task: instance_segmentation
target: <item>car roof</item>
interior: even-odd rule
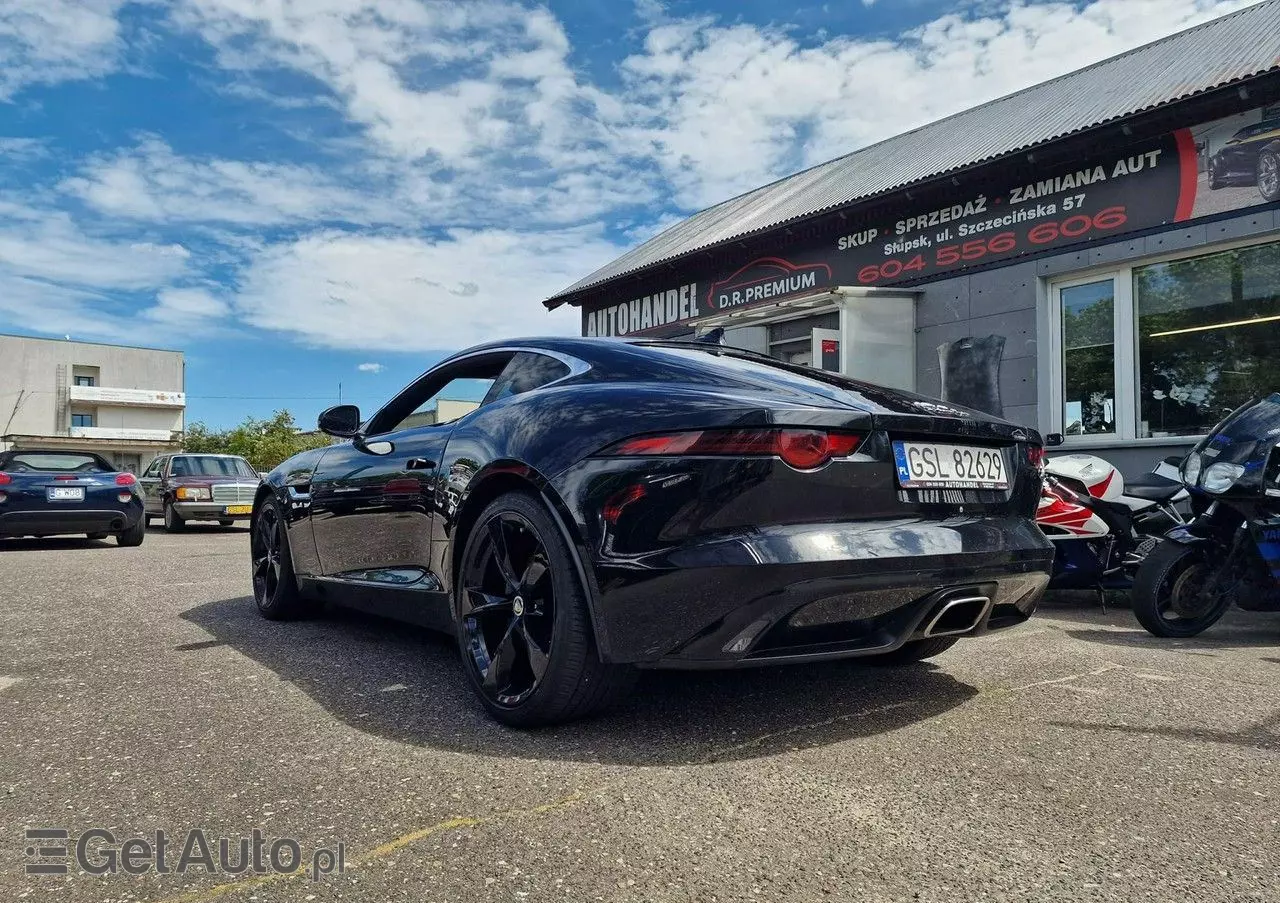
[[[664,339],[653,337],[602,337],[542,336],[507,339],[480,344],[455,353],[429,368],[433,369],[457,360],[474,355],[490,352],[515,351],[546,351],[579,357],[588,362],[605,361],[614,352],[624,349],[651,346],[708,348],[732,346],[720,346],[697,342],[691,339]],[[732,348],[735,353],[751,355],[756,353],[744,349]]]
[[[167,454],[170,457],[183,457],[194,456],[224,458],[231,458],[239,460],[245,460],[243,456],[235,455],[227,453],[191,452],[176,452]]]

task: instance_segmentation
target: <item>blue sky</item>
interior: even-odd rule
[[[304,423],[338,396],[371,409],[445,353],[491,338],[578,331],[574,312],[546,313],[539,302],[684,215],[798,169],[1244,6],[1246,0],[960,0],[849,0],[788,7],[764,0],[562,0],[544,5],[502,0],[5,0],[0,5],[0,331],[179,348],[187,353],[188,418],[220,426],[287,407]]]

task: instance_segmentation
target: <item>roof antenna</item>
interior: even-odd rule
[[[698,343],[706,344],[725,345],[725,331],[724,327],[715,327],[702,335],[697,337],[694,341]]]

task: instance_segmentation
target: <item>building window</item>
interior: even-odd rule
[[[94,427],[94,415],[90,413],[73,413],[71,416],[71,425],[74,427]]]
[[[1109,274],[1054,285],[1054,427],[1069,437],[1135,439],[1204,436],[1219,420],[1262,390],[1280,385],[1280,289],[1280,243],[1274,242],[1118,270]]]
[[[1092,282],[1064,287],[1060,291],[1060,330],[1062,338],[1063,432],[1069,435],[1115,434],[1116,375],[1115,370],[1115,292],[1112,278]]]
[[[95,378],[91,376],[78,375],[74,377],[74,384],[77,386],[91,387],[95,385]]]

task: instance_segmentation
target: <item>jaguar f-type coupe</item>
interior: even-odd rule
[[[301,453],[269,473],[253,501],[251,576],[258,610],[269,619],[293,618],[329,601],[455,634],[469,679],[489,713],[506,724],[526,726],[583,718],[624,696],[637,668],[727,668],[862,657],[907,663],[940,653],[959,639],[1017,625],[1031,614],[1046,584],[1054,551],[1034,523],[1040,485],[1041,437],[1033,431],[951,404],[718,345],[692,342],[551,338],[489,343],[452,356],[428,371],[367,419],[351,404],[322,413],[319,428],[345,442]]]

